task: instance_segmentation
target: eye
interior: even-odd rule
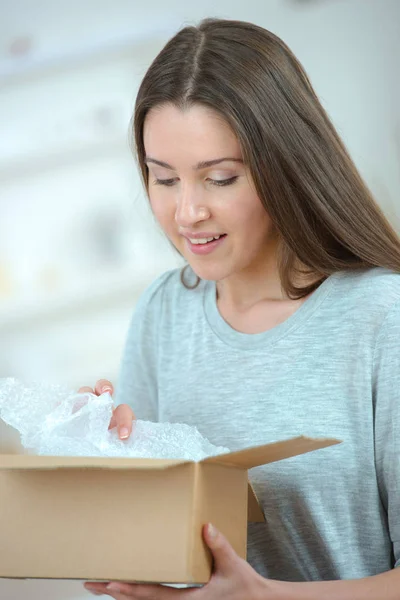
[[[218,180],[208,179],[209,182],[213,185],[221,187],[233,184],[238,178],[238,176],[234,176],[227,179],[222,180]],[[161,185],[170,187],[174,185],[178,180],[178,178],[161,179],[157,178],[152,182],[156,185]]]
[[[238,176],[234,176],[232,177],[227,179],[221,180],[217,180],[209,179],[212,185],[221,186],[219,187],[230,185],[234,183],[238,178]]]
[[[152,182],[156,185],[172,186],[178,180],[175,178],[171,178],[169,179],[157,179]]]

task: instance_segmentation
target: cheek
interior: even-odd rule
[[[271,221],[260,200],[256,197],[254,198],[247,196],[246,198],[242,199],[234,206],[232,206],[231,214],[231,218],[234,217],[236,223],[239,228],[246,237],[251,233],[251,237],[256,238],[260,235],[263,235],[271,229]]]
[[[172,200],[170,199],[158,197],[155,193],[152,197],[151,194],[149,200],[151,209],[156,219],[161,226],[164,231],[170,233],[174,231],[175,225],[175,206]]]

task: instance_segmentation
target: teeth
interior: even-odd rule
[[[195,245],[200,244],[205,244],[214,240],[220,239],[221,235],[218,235],[218,236],[206,238],[201,238],[193,239],[189,238],[190,242]]]

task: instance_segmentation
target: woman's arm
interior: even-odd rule
[[[400,569],[396,569],[378,575],[356,580],[348,580],[292,583],[280,582],[282,595],[278,596],[276,600],[306,600],[400,600]],[[271,600],[270,592],[266,590],[265,600]]]
[[[121,364],[120,372],[116,387],[115,401],[116,405],[126,404],[130,406],[138,419],[153,421],[158,421],[158,349],[159,331],[161,327],[163,294],[163,285],[169,273],[165,273],[148,287],[138,301],[128,332]]]

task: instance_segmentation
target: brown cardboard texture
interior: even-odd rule
[[[264,520],[262,512],[248,480],[247,469],[336,444],[337,440],[299,437],[288,440],[209,458],[200,462],[168,460],[32,456],[28,455],[0,455],[0,578],[39,578],[129,581],[200,584],[208,581],[211,573],[211,557],[202,539],[202,526],[210,521],[223,533],[240,556],[246,558],[247,520]]]

